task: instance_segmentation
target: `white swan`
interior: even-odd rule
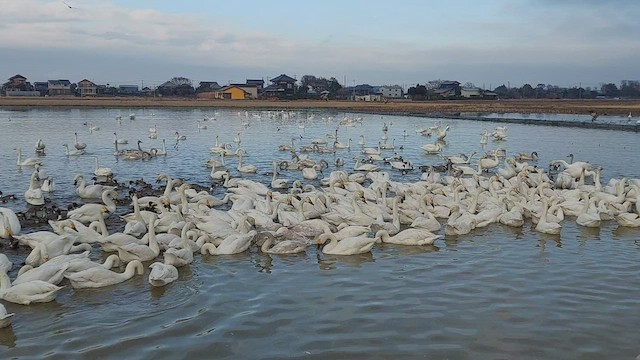
[[[228,236],[217,246],[211,243],[204,244],[201,248],[201,254],[220,255],[226,255],[235,254],[246,251],[250,245],[253,238],[257,233],[255,230],[252,230],[246,234],[233,234]]]
[[[15,149],[17,153],[17,162],[16,162],[18,166],[34,166],[37,164],[42,164],[42,160],[41,159],[33,158],[22,159],[22,152],[21,147],[20,147],[15,148]]]
[[[41,191],[50,193],[51,191],[52,193],[55,189],[55,185],[54,181],[52,177],[49,177],[44,180],[42,185],[41,187]]]
[[[107,190],[103,192],[101,197],[104,204],[84,204],[79,208],[69,211],[67,215],[69,219],[73,219],[85,223],[89,223],[96,220],[100,217],[106,218],[117,209],[113,199],[119,195],[113,190]]]
[[[114,190],[115,192],[116,186],[109,186],[98,184],[90,185],[86,185],[86,182],[84,176],[79,174],[74,177],[74,183],[77,187],[76,189],[76,193],[80,198],[87,199],[92,199],[101,198],[105,191]]]
[[[0,304],[0,328],[10,327],[11,323],[11,318],[16,314],[12,313],[7,313],[6,309],[4,305]]]
[[[358,237],[349,237],[338,241],[335,235],[324,233],[319,236],[317,240],[318,245],[323,245],[328,239],[330,242],[322,247],[322,252],[326,254],[337,255],[355,255],[370,252],[377,239],[364,236]]]
[[[339,142],[338,140],[334,141],[334,148],[339,149],[350,149],[351,147],[352,140],[353,139],[349,138],[347,144]]]
[[[237,168],[238,171],[242,173],[256,173],[257,171],[257,167],[253,165],[249,165],[245,164],[243,166],[243,155],[241,151],[238,155],[239,157]]]
[[[152,260],[159,256],[160,252],[159,244],[156,239],[155,228],[154,224],[156,219],[152,218],[148,226],[148,245],[136,243],[129,243],[129,244],[117,247],[118,254],[121,260],[127,263],[135,260],[146,261]]]
[[[207,129],[207,125],[206,124],[202,124],[199,120],[197,123],[197,129],[200,130],[205,130]]]
[[[561,229],[561,225],[559,223],[551,222],[547,222],[547,215],[549,207],[548,202],[546,198],[542,198],[543,207],[542,214],[534,230],[544,233],[549,234],[560,234]]]
[[[78,139],[78,135],[76,131],[74,134],[75,137],[74,146],[77,150],[84,150],[86,147],[87,146],[86,143],[79,142]]]
[[[191,222],[187,222],[183,227],[181,231],[181,249],[177,249],[172,247],[166,250],[164,254],[164,263],[168,265],[172,265],[176,267],[179,267],[187,265],[193,262],[193,250],[190,245],[188,236],[187,235],[187,231],[192,228],[194,224]]]
[[[294,254],[303,252],[307,249],[307,244],[294,240],[283,240],[272,246],[274,239],[273,237],[268,237],[260,248],[263,253],[274,254]]]
[[[21,225],[17,216],[13,210],[5,207],[0,207],[0,238],[4,239],[9,238],[20,233],[21,231]]]
[[[32,303],[41,303],[53,301],[57,294],[57,292],[63,288],[44,281],[38,280],[23,283],[13,286],[10,285],[10,279],[6,273],[0,271],[0,298],[10,302],[24,305],[28,305]]]
[[[187,139],[186,135],[180,135],[178,131],[176,131],[175,134],[175,139],[178,141],[186,140]]]
[[[31,176],[29,188],[24,194],[26,202],[32,205],[37,206],[43,205],[45,202],[43,193],[40,187],[37,183],[37,173],[34,171]]]
[[[122,273],[117,273],[102,267],[94,267],[78,272],[66,276],[74,289],[89,288],[98,288],[117,284],[125,281],[133,277],[136,273],[140,275],[144,274],[144,268],[142,264],[139,260],[133,260],[127,264],[125,271]]]
[[[0,271],[8,272],[12,270],[13,266],[13,264],[8,258],[5,254],[0,253]]]
[[[148,267],[151,269],[148,280],[149,284],[155,287],[159,287],[164,286],[178,279],[178,271],[176,267],[172,265],[168,265],[160,262],[155,262]]]
[[[98,176],[108,177],[113,175],[111,168],[105,167],[100,167],[99,164],[99,160],[97,156],[95,158],[95,166],[94,173],[97,177]]]
[[[354,166],[354,171],[377,171],[379,167],[373,164],[361,164],[360,161],[361,161],[360,157],[356,157],[355,160],[356,160],[356,164]]]
[[[86,150],[82,149],[70,150],[68,144],[63,144],[63,146],[65,149],[65,155],[68,156],[79,156],[84,154]]]
[[[46,263],[41,266],[35,268],[30,265],[26,265],[21,268],[17,277],[13,282],[13,285],[24,283],[36,280],[44,281],[52,284],[57,285],[64,279],[64,273],[67,269],[69,265],[68,263],[58,264],[48,264]]]
[[[442,150],[442,146],[440,143],[436,143],[434,144],[426,144],[420,147],[420,149],[424,150],[427,154],[434,154],[438,153]]]
[[[391,237],[386,230],[379,230],[375,236],[376,240],[379,239],[384,243],[388,243],[404,245],[432,245],[437,239],[441,238],[441,235],[436,235],[425,229],[418,229],[412,228],[410,229],[406,229]]]
[[[35,146],[35,150],[37,154],[44,154],[46,146],[43,141],[42,139],[38,139]]]
[[[288,188],[289,184],[287,179],[278,179],[277,176],[278,174],[277,169],[277,165],[276,161],[272,161],[273,172],[271,184],[271,187],[275,189],[284,189]]]
[[[128,144],[128,140],[126,139],[121,139],[117,137],[117,133],[115,131],[114,134],[114,144]]]

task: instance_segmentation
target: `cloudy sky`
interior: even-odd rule
[[[157,85],[174,76],[183,76],[197,81],[242,82],[248,78],[272,78],[282,73],[299,78],[306,74],[337,78],[341,83],[398,84],[413,84],[435,79],[448,79],[493,88],[502,84],[516,85],[545,83],[563,86],[597,86],[604,81],[618,83],[624,79],[640,79],[640,0],[489,0],[424,1],[332,0],[312,1],[290,0],[199,1],[129,0],[0,0],[0,81],[18,73],[33,81],[62,78],[75,82],[87,78],[99,83]]]

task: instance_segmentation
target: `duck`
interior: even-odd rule
[[[177,280],[178,278],[178,271],[175,266],[159,262],[155,262],[148,266],[151,270],[148,280],[149,284],[155,287],[161,287],[166,285]]]
[[[42,206],[45,202],[43,193],[40,187],[37,183],[37,172],[34,171],[31,176],[30,181],[29,189],[24,193],[25,199],[28,204],[36,206]]]
[[[37,164],[42,165],[42,161],[41,159],[33,158],[22,159],[22,152],[21,147],[20,147],[15,148],[15,149],[17,153],[17,162],[16,162],[18,166],[34,166]]]
[[[94,173],[96,176],[100,176],[107,177],[113,176],[113,172],[112,172],[111,168],[105,167],[100,167],[99,164],[99,160],[97,156],[95,158],[95,166]]]
[[[375,235],[376,240],[379,240],[384,243],[387,243],[403,245],[432,245],[437,239],[441,238],[441,235],[436,235],[425,229],[410,228],[402,231],[391,237],[386,230],[378,230]]]
[[[5,328],[10,326],[11,324],[11,318],[16,314],[12,313],[7,313],[7,311],[4,305],[0,304],[0,328]]]
[[[66,276],[74,289],[91,288],[98,288],[112,285],[120,283],[132,278],[135,274],[142,275],[144,272],[144,268],[142,264],[139,260],[133,260],[128,263],[123,273],[118,273],[102,267],[94,267],[78,272]]]
[[[0,299],[14,303],[24,305],[28,305],[32,303],[41,303],[50,302],[54,300],[58,292],[63,288],[44,281],[38,280],[31,281],[11,286],[9,276],[4,272],[0,271]]]
[[[228,236],[217,246],[212,243],[206,243],[201,248],[201,254],[203,255],[207,254],[214,255],[228,255],[240,253],[246,251],[250,245],[253,238],[257,233],[254,229],[245,234],[232,234]]]
[[[322,247],[322,251],[324,254],[337,255],[353,255],[366,253],[371,251],[372,248],[376,242],[376,238],[370,238],[365,236],[355,237],[348,237],[338,241],[334,234],[323,233],[318,237],[317,242],[318,246],[325,244],[328,239],[330,242]]]

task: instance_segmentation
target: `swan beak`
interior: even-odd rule
[[[77,230],[76,227],[75,223],[73,222],[71,222],[70,226],[73,230]]]

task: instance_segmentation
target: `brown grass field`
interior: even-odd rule
[[[58,107],[139,108],[144,107],[215,108],[229,108],[267,110],[330,109],[340,111],[346,111],[387,114],[445,114],[450,115],[460,113],[470,114],[479,113],[547,113],[570,114],[589,114],[594,111],[600,114],[617,115],[640,114],[640,100],[549,100],[545,99],[509,100],[454,100],[432,101],[403,101],[373,102],[299,100],[286,101],[268,100],[206,100],[171,98],[124,98],[114,97],[94,98],[64,97],[34,98],[14,98],[0,97],[0,107],[22,108],[37,107]]]

